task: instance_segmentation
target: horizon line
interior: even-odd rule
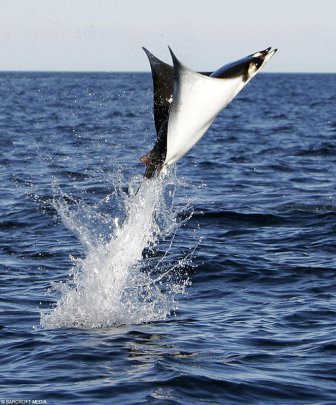
[[[23,69],[13,70],[3,69],[5,70],[0,69],[0,74],[5,73],[73,73],[77,74],[84,73],[99,73],[103,74],[116,73],[131,73],[140,74],[151,73],[151,70],[80,70],[49,70],[45,69],[41,70],[29,70]],[[326,71],[276,71],[266,72],[264,71],[259,73],[262,74],[319,74],[336,74],[336,72]]]

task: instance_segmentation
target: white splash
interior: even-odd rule
[[[45,328],[70,327],[79,327],[92,328],[126,324],[135,324],[166,319],[176,308],[178,294],[184,293],[189,282],[186,274],[178,274],[189,259],[189,255],[173,263],[167,260],[167,252],[159,258],[143,259],[144,250],[151,249],[167,237],[171,239],[179,225],[177,218],[177,212],[173,205],[174,195],[174,187],[168,175],[143,182],[137,193],[131,184],[129,195],[122,193],[124,217],[121,219],[117,216],[97,214],[92,208],[83,203],[74,202],[70,204],[65,195],[60,190],[54,204],[64,224],[77,235],[85,250],[85,258],[73,259],[74,265],[70,272],[70,280],[65,283],[56,283],[52,288],[59,291],[61,295],[54,307],[50,311],[41,311],[41,326]],[[95,220],[106,226],[110,233],[109,237],[99,234],[98,227],[92,224]]]

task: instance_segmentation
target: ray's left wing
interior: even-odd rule
[[[155,126],[158,135],[162,125],[167,119],[169,114],[169,110],[172,100],[173,96],[174,82],[174,67],[162,61],[156,57],[150,52],[145,48],[143,48],[149,60],[151,68],[152,73],[154,98],[153,103],[153,107]]]

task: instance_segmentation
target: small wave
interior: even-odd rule
[[[311,147],[297,152],[296,156],[304,156],[302,157],[309,156],[330,156],[334,157],[336,152],[336,147],[334,144],[328,143],[323,143],[318,147]]]
[[[261,224],[264,226],[277,224],[283,221],[283,218],[277,215],[270,214],[252,213],[244,213],[233,211],[203,211],[195,211],[191,218],[200,221],[225,220],[259,225]]]
[[[336,207],[332,204],[309,204],[305,203],[289,202],[291,203],[287,203],[280,205],[277,209],[277,211],[281,213],[290,213],[288,212],[294,213],[292,212],[311,213],[318,214],[323,216],[328,215],[334,216],[336,212]]]

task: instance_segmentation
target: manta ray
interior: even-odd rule
[[[158,175],[180,159],[198,142],[208,129],[215,118],[239,93],[254,76],[258,73],[278,50],[269,48],[256,52],[244,58],[227,64],[212,72],[196,72],[181,63],[170,48],[173,65],[169,65],[156,57],[145,48],[143,48],[149,60],[152,72],[154,100],[153,104],[155,128],[157,135],[157,140],[152,150],[141,157],[140,161],[146,165],[145,177],[149,178]]]

